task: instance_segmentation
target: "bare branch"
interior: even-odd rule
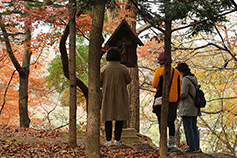
[[[221,110],[213,112],[202,111],[201,109],[202,114],[203,113],[208,114],[218,114],[224,111],[222,108]]]
[[[237,59],[233,53],[231,53],[231,52],[226,46],[224,42],[224,40],[221,34],[215,24],[215,28],[219,36],[220,37],[224,47],[227,52],[231,55],[233,59],[237,62]]]
[[[136,34],[138,35],[144,31],[152,27],[153,26],[149,23],[148,23],[146,24],[145,24],[136,29]]]
[[[236,9],[237,9],[237,5],[235,1],[236,0],[229,0],[232,2]]]
[[[68,123],[64,125],[62,125],[52,130],[57,130],[67,126],[70,124]]]
[[[232,10],[228,12],[226,12],[217,16],[207,19],[199,21],[198,21],[195,23],[193,23],[189,25],[178,28],[171,30],[172,32],[184,29],[188,28],[192,26],[193,26],[206,22],[206,21],[215,19],[219,17],[221,17],[234,12],[237,10],[235,9],[236,10]]]
[[[3,109],[6,102],[6,97],[7,91],[13,78],[14,74],[16,71],[17,70],[14,70],[11,77],[5,90],[4,96],[3,100],[4,99],[2,106],[0,110],[0,116]]]
[[[210,131],[215,135],[216,135],[217,138],[224,144],[228,147],[228,149],[232,150],[230,151],[233,152],[234,154],[234,151],[235,153],[234,148],[232,148],[228,141],[223,140],[209,125],[202,117],[199,117],[201,120]]]
[[[26,75],[26,74],[25,70],[21,67],[12,50],[9,39],[8,34],[6,30],[6,29],[2,23],[1,21],[1,25],[0,25],[4,38],[7,50],[7,52],[12,62],[16,69],[19,73],[21,75]],[[2,17],[0,15],[0,20],[2,21]]]
[[[226,98],[218,98],[212,99],[206,102],[211,102],[216,100],[220,100],[231,99],[236,99],[237,97],[230,97]]]

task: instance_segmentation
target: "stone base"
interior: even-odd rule
[[[132,128],[123,128],[122,135],[121,134],[121,139],[120,141],[126,144],[127,143],[139,143],[139,138],[137,137],[137,133],[136,129]]]
[[[137,146],[133,148],[145,148],[149,149],[151,148],[156,149],[157,147],[152,141],[152,139],[145,135],[143,135],[139,133],[137,133],[137,131],[133,128],[123,128],[122,134],[121,136],[121,140],[120,140],[123,144],[127,144],[129,146],[135,146],[133,145]],[[114,133],[113,131],[113,136],[112,140],[114,140]],[[140,145],[137,145],[138,144]]]

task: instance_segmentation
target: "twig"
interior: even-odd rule
[[[68,123],[64,125],[62,125],[52,130],[57,130],[66,126],[70,124]]]
[[[4,101],[0,110],[0,116],[1,114],[1,113],[3,109],[6,102],[6,96],[8,88],[9,87],[14,75],[14,73],[18,70],[14,70],[11,77],[5,90],[4,97]]]

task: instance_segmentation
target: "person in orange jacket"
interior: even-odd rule
[[[169,138],[169,142],[168,140],[169,147],[174,147],[175,145],[175,124],[174,122],[177,116],[177,109],[178,103],[180,100],[181,89],[181,85],[180,72],[176,69],[172,67],[171,68],[171,77],[173,72],[174,70],[174,72],[171,84],[169,96],[169,109],[168,118]],[[164,65],[165,61],[164,56],[164,51],[162,51],[159,55],[158,60],[155,62],[161,65],[160,66],[155,72],[154,77],[152,84],[153,88],[156,88],[156,97],[158,97],[162,96],[162,90],[164,74],[164,70],[165,66]],[[157,117],[159,125],[159,129],[160,129],[161,111],[161,106],[153,106],[153,113],[155,113]]]

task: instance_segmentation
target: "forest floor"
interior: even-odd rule
[[[70,148],[68,144],[68,134],[66,133],[55,130],[47,130],[28,128],[23,128],[12,126],[0,125],[0,158],[10,158],[15,157],[19,158],[22,157],[26,158],[47,157],[68,158],[73,157],[77,158],[78,157],[82,158],[85,157],[86,135],[85,133],[77,133],[77,139],[78,147],[74,148]],[[122,146],[118,146],[106,147],[102,145],[106,142],[104,136],[101,136],[101,148],[100,152],[102,158],[107,157],[121,157],[138,158],[142,157],[157,158],[159,157],[159,152],[156,147],[148,137],[138,134],[139,141],[135,143],[133,141],[124,143]],[[209,153],[197,152],[183,153],[178,150],[183,150],[184,145],[174,152],[168,152],[168,157],[179,158],[235,158],[234,156],[228,155],[224,153]]]

